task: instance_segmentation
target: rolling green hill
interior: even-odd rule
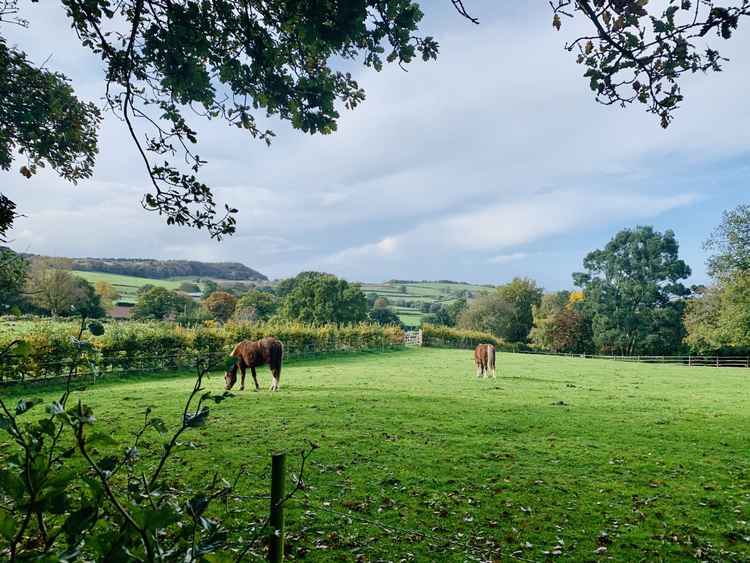
[[[93,284],[99,281],[107,282],[113,285],[120,295],[118,301],[126,303],[135,303],[136,299],[136,294],[139,288],[145,285],[149,285],[164,287],[168,289],[178,289],[183,280],[170,280],[146,278],[99,272],[95,272],[72,270],[74,274],[85,279]]]
[[[405,282],[391,281],[377,284],[362,284],[362,289],[365,293],[387,298],[391,306],[407,326],[419,326],[424,313],[419,308],[424,304],[440,303],[446,305],[462,297],[471,297],[491,287],[461,283],[431,282]],[[120,294],[120,301],[126,303],[135,303],[138,289],[148,284],[177,290],[183,281],[198,281],[197,277],[184,277],[168,279],[160,279],[99,272],[83,271],[74,269],[73,273],[94,284],[99,281],[111,283]],[[237,283],[227,280],[226,283]]]
[[[367,294],[372,294],[386,298],[403,323],[408,326],[419,326],[424,315],[420,308],[424,304],[440,303],[446,305],[462,297],[472,297],[483,291],[491,289],[491,286],[482,286],[465,283],[438,281],[433,282],[425,281],[405,281],[394,280],[378,284],[362,284],[362,290]]]

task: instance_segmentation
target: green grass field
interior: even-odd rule
[[[137,299],[136,294],[139,288],[147,284],[163,287],[174,290],[178,289],[183,280],[171,280],[144,278],[99,272],[93,272],[74,270],[74,274],[85,279],[93,284],[99,281],[104,281],[113,285],[116,290],[120,293],[120,297],[119,301],[135,303]]]
[[[209,425],[189,436],[200,449],[179,454],[169,471],[204,481],[217,467],[228,472],[243,463],[264,472],[274,450],[298,451],[311,439],[320,445],[305,476],[306,490],[288,507],[289,553],[314,561],[493,561],[508,560],[544,561],[556,558],[571,561],[665,561],[695,558],[704,561],[750,561],[750,370],[641,365],[595,360],[500,354],[496,380],[476,380],[470,351],[411,349],[400,352],[298,361],[285,366],[280,393],[246,391],[213,408]],[[147,405],[174,426],[192,382],[187,375],[101,380],[86,392],[100,422],[106,422],[115,437],[123,442],[139,422]],[[243,484],[243,495],[267,493],[266,475]],[[223,380],[212,376],[208,388],[219,393]],[[32,389],[50,401],[59,390]],[[258,375],[266,389],[271,377],[263,368]],[[158,452],[158,439],[143,447]],[[264,502],[249,510],[265,510]]]
[[[395,283],[369,284],[362,284],[362,290],[366,293],[374,293],[391,301],[391,306],[404,324],[408,326],[419,326],[424,315],[418,307],[404,307],[397,304],[403,301],[409,301],[417,304],[438,302],[446,305],[456,300],[458,292],[467,291],[475,294],[490,287],[462,283],[416,282],[403,284]],[[402,293],[402,287],[407,291]]]

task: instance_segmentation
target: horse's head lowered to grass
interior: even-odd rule
[[[225,381],[225,390],[231,390],[237,380],[237,373],[239,365],[240,360],[236,358],[232,358],[224,377]]]

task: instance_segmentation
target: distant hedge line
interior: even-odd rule
[[[438,326],[427,324],[423,324],[421,328],[422,332],[422,340],[423,346],[433,347],[450,348],[472,348],[481,343],[490,343],[494,345],[498,351],[516,352],[524,346],[516,343],[508,343],[496,337],[491,334],[479,331],[461,329],[443,326]]]
[[[292,357],[318,353],[382,349],[404,345],[404,333],[400,328],[366,324],[346,326],[311,326],[298,323],[262,323],[230,322],[220,327],[211,325],[188,329],[171,323],[127,321],[106,323],[104,335],[98,337],[88,336],[94,351],[88,354],[81,370],[115,371],[173,369],[189,366],[197,354],[229,354],[236,343],[245,339],[258,339],[272,334],[284,343],[286,357]],[[36,379],[59,376],[66,373],[75,348],[70,336],[77,335],[78,325],[74,322],[59,321],[40,323],[16,332],[7,329],[0,331],[0,350],[16,338],[28,343],[30,352],[22,359],[12,356],[0,364],[0,381]]]

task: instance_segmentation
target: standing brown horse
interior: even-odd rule
[[[245,340],[236,345],[231,354],[236,360],[234,364],[225,374],[225,389],[230,390],[236,382],[238,367],[241,371],[241,383],[240,390],[244,390],[246,370],[249,366],[257,391],[259,387],[255,368],[268,363],[273,379],[270,391],[278,390],[283,357],[283,344],[274,337],[267,337],[257,341]]]
[[[474,353],[475,364],[477,372],[477,377],[483,377],[491,375],[491,377],[495,378],[495,347],[491,344],[480,344],[476,346]]]

